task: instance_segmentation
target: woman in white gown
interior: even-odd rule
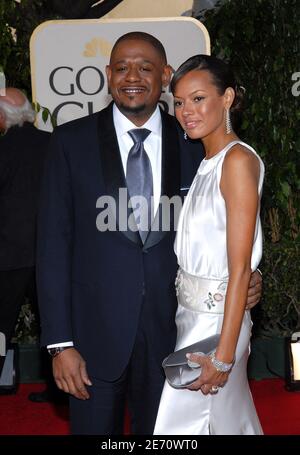
[[[176,351],[216,333],[221,334],[219,343],[213,357],[190,355],[189,359],[200,364],[202,368],[200,378],[186,389],[174,389],[166,382],[163,390],[155,427],[154,434],[221,435],[262,434],[262,430],[254,405],[247,378],[247,362],[250,350],[250,340],[252,323],[249,311],[244,311],[251,271],[257,269],[262,253],[262,235],[259,211],[264,174],[264,165],[253,148],[239,140],[231,127],[231,118],[240,106],[242,90],[238,88],[228,65],[216,58],[204,55],[198,55],[187,60],[176,72],[172,81],[176,117],[188,136],[193,139],[202,139],[207,156],[201,163],[190,189],[180,215],[175,246],[179,267],[176,283],[178,306],[176,317],[177,331]]]

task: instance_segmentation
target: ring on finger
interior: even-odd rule
[[[213,393],[217,393],[219,391],[219,387],[217,386],[215,386],[213,385],[210,390],[212,394]]]

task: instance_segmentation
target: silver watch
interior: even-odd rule
[[[58,347],[54,347],[48,348],[48,353],[49,353],[51,357],[55,357],[59,354],[65,350],[74,347],[72,346],[60,346]]]

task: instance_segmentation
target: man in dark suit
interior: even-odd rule
[[[121,228],[121,212],[124,207],[119,200],[119,188],[132,188],[131,176],[131,154],[136,145],[134,135],[140,126],[148,134],[138,145],[139,150],[142,142],[152,174],[154,212],[159,212],[159,197],[163,195],[169,198],[180,194],[180,188],[189,186],[203,155],[201,146],[197,143],[197,152],[185,150],[186,156],[180,154],[178,130],[174,118],[160,110],[157,105],[162,89],[169,84],[171,73],[162,44],[155,38],[145,33],[135,32],[123,36],[115,43],[107,70],[108,83],[114,102],[98,113],[60,126],[52,135],[49,160],[46,167],[40,209],[38,243],[38,285],[42,327],[42,343],[47,346],[53,357],[54,377],[59,388],[70,394],[71,429],[74,434],[121,434],[123,430],[124,407],[127,400],[132,420],[132,434],[152,434],[164,379],[161,363],[164,357],[173,350],[176,336],[175,320],[176,302],[174,283],[177,266],[173,248],[175,234],[172,216],[170,229],[150,230],[146,237],[139,230]],[[116,229],[101,230],[98,221],[100,203],[107,195],[115,202]],[[145,176],[137,174],[136,184]],[[186,161],[181,169],[181,158]]]
[[[0,96],[0,130],[3,134],[0,138],[0,332],[4,333],[7,346],[13,334],[16,321],[22,304],[27,293],[35,295],[35,270],[36,220],[40,182],[47,141],[49,134],[34,128],[35,113],[25,95],[16,88],[7,88],[5,96]],[[4,358],[0,358],[0,373],[4,362]]]

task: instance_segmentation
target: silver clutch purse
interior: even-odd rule
[[[186,353],[194,353],[200,355],[209,355],[217,346],[220,338],[220,334],[216,334],[172,353],[162,361],[162,366],[163,366],[166,378],[170,386],[177,389],[184,388],[193,383],[201,374],[201,368],[199,364],[189,361],[186,357]]]

